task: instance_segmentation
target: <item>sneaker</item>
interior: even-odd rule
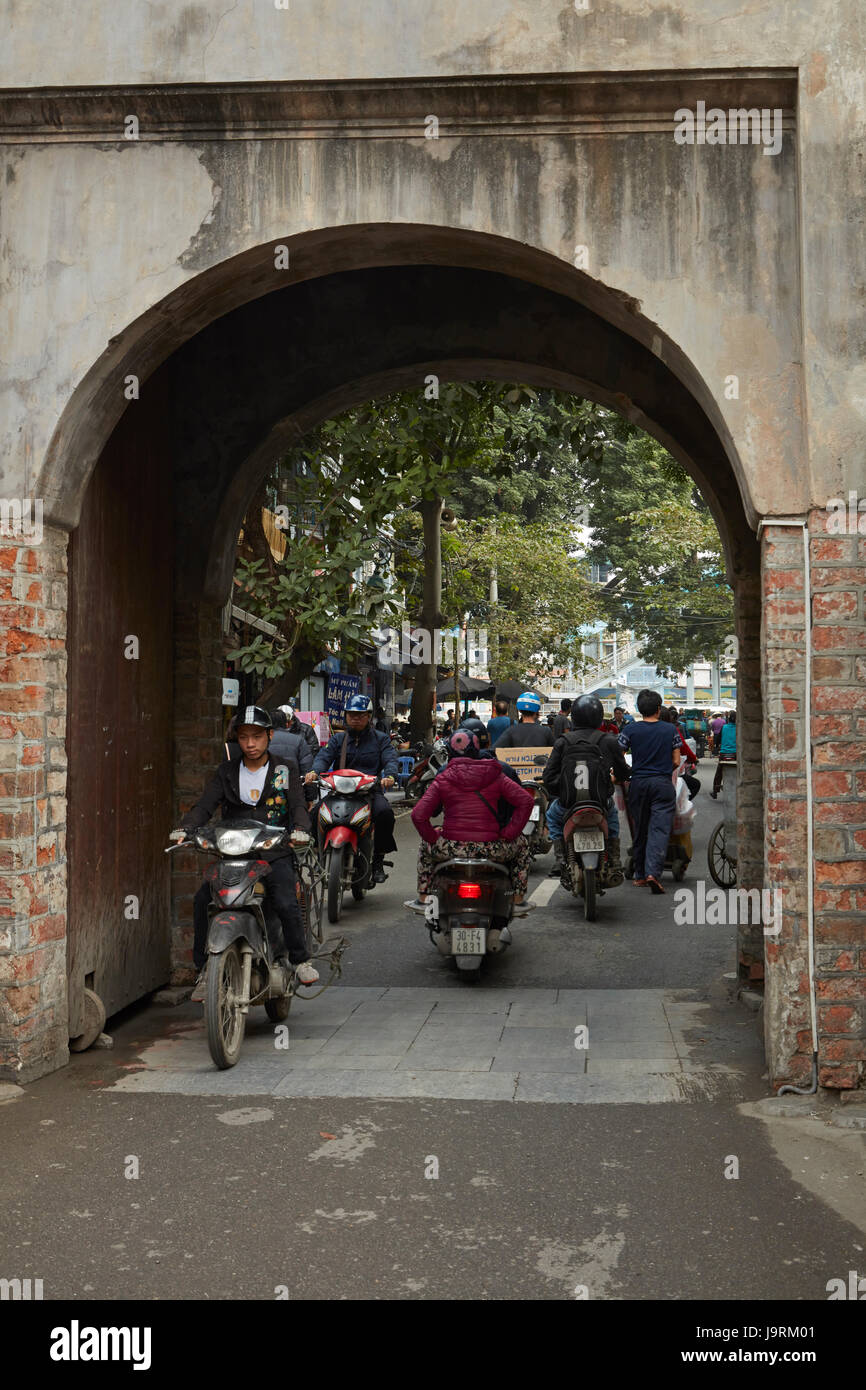
[[[204,1002],[206,990],[207,962],[197,976],[192,993],[190,997],[190,1002]]]
[[[296,976],[299,982],[304,985],[312,985],[319,981],[320,977],[310,961],[307,961],[295,967],[294,967]]]

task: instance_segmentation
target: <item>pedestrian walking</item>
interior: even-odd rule
[[[620,733],[619,744],[632,755],[628,801],[633,827],[634,886],[649,886],[655,894],[666,892],[660,881],[676,805],[676,792],[670,775],[680,762],[679,736],[675,726],[659,719],[663,701],[657,692],[643,689],[637,697],[637,708],[643,719],[628,724]]]

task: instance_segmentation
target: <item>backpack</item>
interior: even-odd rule
[[[595,730],[580,730],[564,735],[565,747],[563,751],[558,795],[561,806],[568,809],[582,803],[596,803],[606,808],[612,793],[611,775],[612,763],[607,753],[599,745],[605,735]]]

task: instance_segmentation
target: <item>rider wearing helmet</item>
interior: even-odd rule
[[[298,718],[294,699],[290,699],[288,703],[277,707],[279,712],[286,716],[286,728],[291,734],[299,736],[304,739],[309,748],[313,759],[318,754],[320,747],[318,736],[314,728],[310,725],[305,723]],[[305,774],[307,769],[303,768]]]
[[[551,726],[539,724],[541,705],[540,697],[531,692],[523,692],[516,702],[521,721],[516,725],[512,725],[503,732],[494,745],[495,749],[504,748],[535,747],[553,747],[555,742],[554,734]]]
[[[373,703],[367,696],[357,694],[350,697],[345,706],[346,731],[335,733],[314,759],[313,771],[306,775],[305,781],[312,781],[321,773],[340,767],[380,777],[383,789],[393,787],[399,768],[398,758],[390,737],[371,726]],[[395,813],[381,790],[376,789],[370,801],[374,826],[373,881],[379,884],[387,878],[383,865],[384,856],[397,850],[394,833]]]
[[[297,767],[269,752],[273,720],[265,709],[252,705],[240,708],[237,717],[237,738],[242,754],[240,761],[224,760],[194,807],[182,818],[181,829],[171,832],[170,839],[181,840],[210,820],[218,809],[225,820],[245,819],[292,827],[292,841],[299,844],[308,841],[311,823],[301,791]],[[320,978],[308,957],[304,928],[298,903],[296,874],[290,845],[260,854],[272,867],[264,882],[265,894],[282,925],[289,960],[302,984],[313,984]],[[192,999],[203,1000],[207,963],[206,948],[210,886],[204,883],[194,898],[194,963],[198,972]]]
[[[549,876],[561,875],[566,865],[564,850],[563,831],[569,808],[562,805],[559,797],[563,758],[569,746],[582,742],[597,745],[602,762],[608,766],[617,782],[627,782],[631,773],[616,737],[603,730],[604,712],[600,700],[594,695],[584,694],[574,701],[570,713],[573,728],[557,741],[543,772],[543,781],[551,800],[547,809],[547,825],[553,843],[555,859]],[[620,863],[619,820],[611,785],[609,798],[605,811],[608,824],[608,854],[610,865],[609,886],[616,886],[624,881]]]
[[[509,865],[515,892],[514,903],[521,903],[526,892],[530,857],[526,840],[521,833],[533,806],[533,795],[505,775],[499,761],[482,756],[478,735],[464,725],[450,735],[448,742],[448,762],[431,783],[411,813],[413,822],[422,839],[418,863],[418,902],[426,900],[436,863],[454,857],[489,858]],[[498,813],[500,799],[506,801],[508,812],[503,825]],[[432,826],[432,818],[444,809],[442,828]]]

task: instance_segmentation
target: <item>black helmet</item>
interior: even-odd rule
[[[476,716],[468,716],[461,721],[459,728],[472,733],[478,738],[481,748],[489,746],[489,738],[486,727],[481,719]]]
[[[578,697],[574,702],[571,709],[571,719],[573,727],[582,728],[597,729],[604,719],[604,713],[602,703],[595,695],[585,694]]]
[[[236,717],[236,726],[238,730],[243,726],[249,725],[266,729],[273,729],[273,723],[269,712],[260,706],[249,705],[240,708]]]

